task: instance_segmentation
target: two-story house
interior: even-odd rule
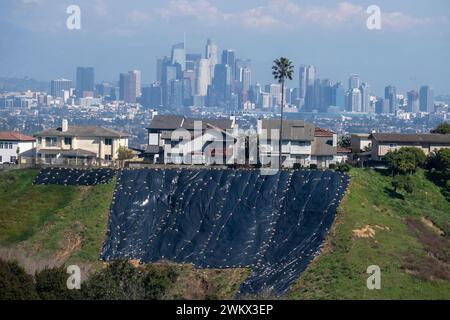
[[[305,166],[309,166],[311,162],[311,158],[312,144],[314,140],[314,135],[315,129],[313,124],[306,123],[302,120],[283,120],[282,135],[282,161],[284,167],[293,167],[295,163]],[[280,121],[279,119],[259,119],[257,123],[257,131],[259,143],[259,156],[261,164],[265,165],[276,159],[279,155],[278,148]]]
[[[121,146],[128,147],[128,135],[119,132],[111,129],[93,126],[69,126],[67,120],[63,120],[60,128],[45,130],[39,133],[35,134],[37,140],[36,149],[36,162],[47,164],[76,164],[99,162],[99,160],[106,161],[118,160],[118,151]]]
[[[427,155],[436,150],[444,148],[450,148],[450,134],[433,134],[429,133],[425,134],[412,134],[390,133],[373,133],[369,136],[372,142],[372,149],[371,154],[372,160],[378,161],[383,159],[388,152],[396,150],[402,147],[415,147],[420,149]]]
[[[23,134],[19,132],[0,132],[0,164],[11,163],[9,164],[14,164],[20,161],[20,157],[25,154],[31,150],[35,147],[35,138]]]
[[[171,115],[155,115],[152,120],[150,125],[147,129],[148,133],[148,145],[145,152],[145,156],[149,161],[161,163],[203,164],[208,162],[208,157],[216,157],[220,154],[226,157],[226,143],[227,139],[233,139],[232,134],[235,127],[235,122],[234,118],[230,119],[224,118],[220,119],[202,118],[197,119]]]
[[[319,128],[315,128],[314,136],[314,140],[312,144],[311,155],[311,164],[316,164],[318,168],[328,168],[330,164],[335,164],[338,162],[337,155],[337,134],[331,131]]]

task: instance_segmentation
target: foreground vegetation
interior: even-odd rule
[[[352,178],[350,187],[345,199],[339,209],[334,226],[328,238],[324,254],[312,263],[289,292],[288,298],[295,299],[450,299],[450,241],[448,237],[450,233],[450,204],[442,194],[440,188],[427,179],[425,171],[419,169],[411,177],[412,193],[393,191],[391,173],[378,172],[372,169],[352,169],[350,173]],[[381,270],[381,290],[369,290],[365,284],[369,275],[366,271],[369,265],[378,265]]]

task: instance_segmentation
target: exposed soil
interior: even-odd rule
[[[406,224],[409,230],[418,240],[423,246],[426,251],[426,256],[422,258],[418,258],[417,255],[412,252],[407,255],[403,267],[408,272],[419,278],[431,281],[433,280],[440,279],[450,281],[450,238],[443,236],[442,232],[429,221],[423,218],[420,220],[410,217],[405,219]]]

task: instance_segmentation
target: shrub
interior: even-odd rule
[[[143,282],[143,275],[140,269],[133,267],[128,261],[120,260],[112,262],[108,267],[93,275],[84,283],[82,285],[82,293],[84,298],[92,300],[139,300],[144,299],[145,293]]]
[[[39,295],[41,299],[48,300],[68,300],[81,299],[81,295],[80,290],[69,290],[67,287],[67,280],[69,276],[64,268],[55,268],[53,269],[46,269],[40,272],[35,275],[36,290]]]
[[[28,275],[23,268],[18,265],[17,262],[6,262],[0,259],[0,300],[31,300],[40,299],[36,291],[32,276]]]
[[[317,164],[310,164],[310,169],[314,170],[317,169]]]
[[[341,172],[349,172],[351,168],[350,164],[346,163],[341,163],[343,164],[338,164],[336,168],[336,171]]]
[[[300,163],[294,163],[293,165],[293,169],[296,170],[302,169],[300,168],[302,167]]]
[[[412,193],[413,191],[413,184],[412,180],[410,176],[398,175],[399,176],[395,176],[392,181],[392,185],[394,189],[394,190],[396,193],[398,189],[402,189],[406,191],[408,193]]]
[[[336,164],[331,163],[329,166],[329,169],[334,170],[336,169]]]
[[[163,298],[166,292],[173,284],[178,278],[178,274],[175,268],[170,266],[164,266],[148,265],[145,269],[145,275],[143,280],[145,291],[145,299],[152,300],[158,300]]]

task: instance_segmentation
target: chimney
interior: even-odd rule
[[[63,119],[62,122],[62,128],[61,126],[62,132],[67,132],[68,130],[68,121],[67,119]]]

